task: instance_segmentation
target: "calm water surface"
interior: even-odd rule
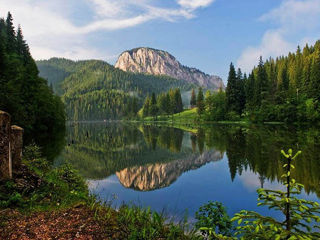
[[[298,149],[304,151],[295,164],[297,169],[293,174],[297,181],[304,184],[306,191],[300,196],[310,200],[319,201],[320,193],[320,132],[316,130],[302,130],[288,129],[284,127],[254,127],[246,128],[234,126],[203,126],[193,133],[170,127],[129,124],[117,122],[118,123],[86,123],[70,125],[67,130],[67,145],[55,162],[57,165],[67,162],[71,163],[88,181],[91,192],[95,194],[103,201],[111,201],[115,207],[124,203],[150,207],[154,210],[160,211],[165,210],[167,214],[181,219],[187,213],[191,220],[199,207],[211,200],[222,202],[227,208],[230,216],[243,209],[258,211],[263,214],[279,217],[276,212],[271,212],[264,208],[257,206],[257,195],[256,191],[259,187],[282,189],[279,178],[283,173],[282,167],[283,161],[280,154],[280,150],[289,148]]]

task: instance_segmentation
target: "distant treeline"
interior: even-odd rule
[[[178,113],[183,111],[183,106],[181,94],[179,87],[175,89],[170,89],[168,92],[164,93],[160,93],[157,97],[153,92],[151,96],[147,96],[144,103],[142,111],[143,117],[152,116],[156,117],[157,115],[172,114]]]
[[[103,61],[94,60],[82,61],[74,61],[63,59],[54,58],[49,60],[37,62],[42,76],[48,79],[54,90],[61,95],[66,107],[68,119],[73,120],[92,120],[130,118],[134,118],[141,107],[146,96],[153,92],[156,94],[167,91],[171,88],[179,88],[185,90],[190,90],[192,85],[184,81],[179,80],[166,76],[156,76],[144,74],[138,74],[122,71]]]
[[[9,12],[6,19],[0,18],[0,110],[3,110],[11,114],[12,122],[24,128],[25,132],[25,138],[28,140],[32,139],[40,142],[39,138],[52,135],[59,130],[64,127],[65,121],[65,114],[63,104],[59,97],[55,96],[52,91],[48,86],[47,81],[42,78],[38,77],[38,68],[30,53],[29,48],[23,36],[20,25],[16,31],[13,24],[12,16]]]

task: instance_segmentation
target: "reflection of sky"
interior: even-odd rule
[[[154,210],[160,211],[165,210],[172,215],[177,216],[181,218],[187,209],[191,219],[194,215],[195,211],[202,205],[211,200],[222,202],[227,208],[230,216],[243,209],[256,211],[267,216],[271,214],[275,217],[280,217],[279,213],[271,212],[267,209],[262,207],[257,207],[257,194],[255,190],[260,187],[260,183],[259,176],[249,171],[244,171],[240,177],[238,174],[233,182],[231,180],[227,158],[225,154],[223,160],[216,162],[211,162],[196,170],[189,171],[183,174],[172,184],[168,187],[148,192],[142,192],[123,187],[115,174],[106,179],[97,181],[89,181],[89,185],[92,192],[97,195],[103,200],[109,201],[113,195],[117,195],[117,199],[113,201],[114,205],[118,206],[122,203],[134,203],[141,206],[149,206]],[[281,188],[281,185],[275,182],[272,183],[266,180],[264,184],[264,188]],[[315,194],[306,195],[304,192],[301,197],[316,201],[318,199]]]

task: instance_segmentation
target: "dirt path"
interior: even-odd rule
[[[57,239],[61,240],[68,239],[75,239],[80,240],[84,239],[88,240],[99,239],[117,239],[117,237],[113,234],[108,233],[108,223],[102,223],[95,220],[93,211],[83,206],[63,211],[34,213],[28,216],[22,215],[14,210],[3,210],[0,214],[0,239],[7,240],[14,240],[41,239],[41,240],[48,239]]]

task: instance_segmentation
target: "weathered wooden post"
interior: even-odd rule
[[[11,126],[11,135],[10,139],[11,151],[12,167],[14,170],[19,168],[21,165],[22,152],[23,144],[23,130],[22,128],[15,125]]]
[[[0,179],[7,179],[12,177],[12,165],[11,160],[10,141],[10,134],[11,130],[10,121],[10,116],[7,112],[0,111]]]

